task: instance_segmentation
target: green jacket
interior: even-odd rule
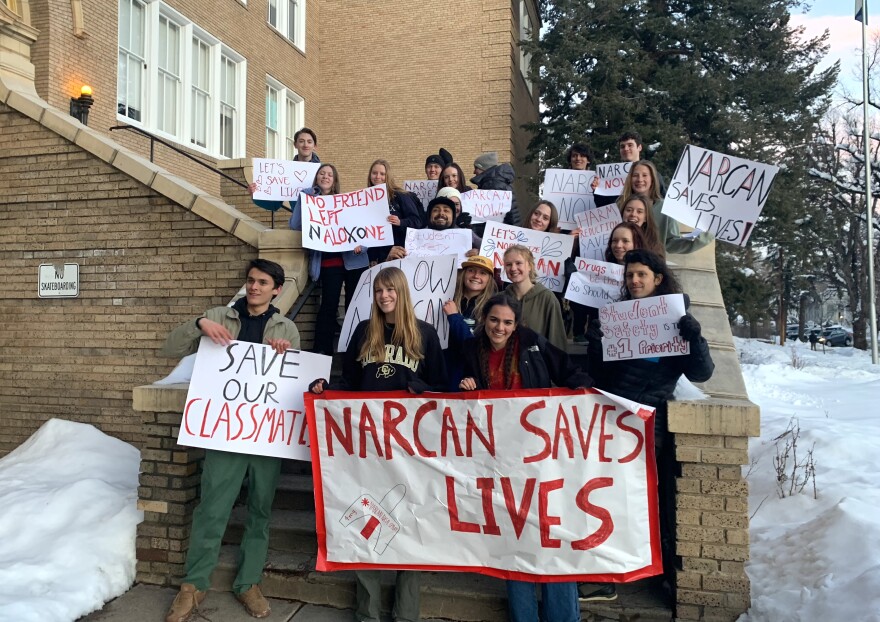
[[[527,327],[546,338],[552,344],[564,352],[567,352],[567,339],[560,304],[553,292],[548,289],[540,283],[535,283],[521,300],[522,306],[522,323]],[[514,288],[509,286],[503,292],[506,296],[515,297]]]
[[[203,334],[196,325],[194,320],[189,320],[171,331],[161,351],[160,356],[181,358],[197,351],[200,340]],[[287,339],[291,344],[292,349],[300,349],[300,338],[297,326],[278,311],[269,318],[263,336],[263,344],[267,344],[269,339]],[[238,311],[230,307],[221,306],[207,310],[203,317],[222,324],[234,337],[238,336],[241,326]]]
[[[697,238],[682,239],[678,221],[662,213],[663,201],[662,199],[653,204],[653,215],[658,231],[658,239],[664,244],[667,254],[688,254],[706,246],[714,239],[714,235],[704,230]]]

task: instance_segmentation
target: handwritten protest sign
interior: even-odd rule
[[[690,343],[679,336],[678,321],[686,313],[683,294],[673,294],[618,302],[606,305],[599,310],[599,317],[604,335],[602,339],[603,357],[605,361],[638,359],[656,357],[687,355],[690,351]]]
[[[610,196],[618,196],[622,193],[625,183],[626,178],[634,162],[621,162],[617,163],[604,164],[596,166],[596,171],[599,178],[599,184],[595,191],[595,195]]]
[[[612,231],[622,220],[620,211],[615,202],[607,206],[598,207],[576,215],[577,226],[580,230],[579,241],[581,258],[603,260],[605,251]]]
[[[524,391],[490,391],[452,394],[364,393],[330,392],[306,398],[312,444],[318,542],[317,570],[404,568],[477,572],[497,577],[535,581],[630,581],[661,573],[652,410],[640,405],[647,422],[616,399],[592,390],[547,389]]]
[[[414,193],[420,199],[423,208],[427,209],[428,204],[436,197],[438,182],[437,180],[408,180],[404,182],[404,190]]]
[[[589,307],[600,308],[609,303],[620,299],[624,278],[624,271],[623,266],[613,263],[595,260],[587,260],[578,256],[576,263],[577,272],[572,274],[565,292],[565,298],[572,301]]]
[[[384,262],[365,271],[361,276],[345,316],[338,345],[338,351],[343,352],[347,349],[351,336],[359,322],[370,317],[373,297],[373,278],[381,270],[388,267],[398,267],[405,273],[410,291],[410,295],[417,318],[431,324],[437,332],[443,349],[448,346],[449,324],[442,307],[444,302],[452,298],[455,291],[458,259],[454,256],[447,255],[438,257],[410,257]]]
[[[712,233],[717,239],[741,246],[745,245],[764,206],[779,168],[773,166],[711,151],[698,147],[686,145],[666,194],[661,212],[695,229]]]
[[[510,211],[512,203],[512,192],[496,190],[471,190],[461,194],[462,211],[470,213],[474,222],[493,221],[501,221],[506,213]]]
[[[409,257],[455,255],[459,263],[466,260],[466,253],[472,248],[472,237],[470,229],[448,229],[444,230],[418,229],[408,228],[405,243],[405,248]]]
[[[311,187],[321,163],[303,162],[284,160],[253,158],[253,175],[256,186],[253,197],[259,200],[295,201],[302,191]]]
[[[393,243],[393,236],[391,226],[387,221],[389,210],[386,185],[382,184],[345,194],[329,195],[301,195],[302,231],[302,246],[313,250],[335,252],[352,250],[358,246],[368,247],[389,245]]]
[[[310,460],[303,397],[312,379],[329,377],[332,359],[328,356],[293,350],[278,355],[270,346],[237,341],[224,346],[214,343],[204,336],[200,343],[189,387],[178,438],[178,444],[230,452]]]
[[[535,258],[538,281],[553,292],[563,292],[565,278],[564,261],[571,255],[573,244],[572,235],[541,232],[496,222],[488,222],[485,229],[480,250],[480,254],[493,260],[496,267],[502,269],[502,279],[509,282],[503,267],[503,256],[506,249],[517,244],[525,246],[531,251]]]
[[[597,176],[595,172],[569,169],[546,169],[541,198],[550,201],[556,206],[559,216],[558,226],[562,229],[574,229],[576,225],[576,214],[595,208],[592,186],[593,179]]]

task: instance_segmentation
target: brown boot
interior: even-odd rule
[[[186,622],[198,608],[198,605],[206,598],[206,592],[198,591],[193,584],[185,583],[181,585],[180,590],[173,602],[166,616],[166,622]]]
[[[243,605],[248,613],[255,618],[264,618],[270,616],[271,610],[268,602],[262,594],[258,585],[254,585],[243,593],[235,595],[236,597]]]

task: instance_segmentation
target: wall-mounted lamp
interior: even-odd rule
[[[83,85],[80,90],[80,96],[77,98],[71,98],[70,103],[70,115],[78,120],[83,124],[87,126],[88,122],[89,108],[93,105],[94,101],[91,87],[87,85]]]

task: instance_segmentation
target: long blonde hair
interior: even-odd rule
[[[626,178],[623,190],[617,202],[618,207],[622,210],[632,194],[634,194],[632,187],[632,178],[635,171],[636,167],[641,166],[648,167],[652,181],[652,185],[650,191],[647,196],[654,204],[663,198],[660,193],[659,174],[654,164],[648,160],[639,160],[633,164]]]
[[[422,338],[413,307],[406,277],[401,269],[394,267],[387,267],[376,273],[373,282],[373,300],[371,310],[371,315],[365,337],[357,360],[367,360],[381,362],[385,362],[385,315],[378,305],[374,291],[377,285],[394,288],[397,293],[397,301],[395,309],[395,322],[391,342],[395,346],[402,347],[407,357],[414,360],[424,359]]]
[[[506,249],[503,255],[504,261],[509,254],[515,252],[520,254],[529,264],[529,279],[532,284],[537,282],[536,262],[533,254],[530,249],[523,245],[515,244]]]
[[[494,275],[487,272],[489,279],[484,289],[476,298],[475,305],[473,311],[473,319],[478,320],[481,318],[482,309],[486,303],[497,291],[497,286],[494,279]],[[481,270],[481,268],[471,267],[461,269],[458,275],[453,300],[459,310],[462,311],[462,303],[464,296],[464,281],[466,273],[469,269],[474,269]]]
[[[372,186],[372,182],[370,178],[372,170],[375,165],[380,164],[384,167],[386,179],[385,182],[388,192],[388,200],[393,201],[398,194],[404,192],[404,189],[397,183],[392,175],[390,164],[386,159],[376,159],[370,166],[368,170],[367,184],[368,188]]]

